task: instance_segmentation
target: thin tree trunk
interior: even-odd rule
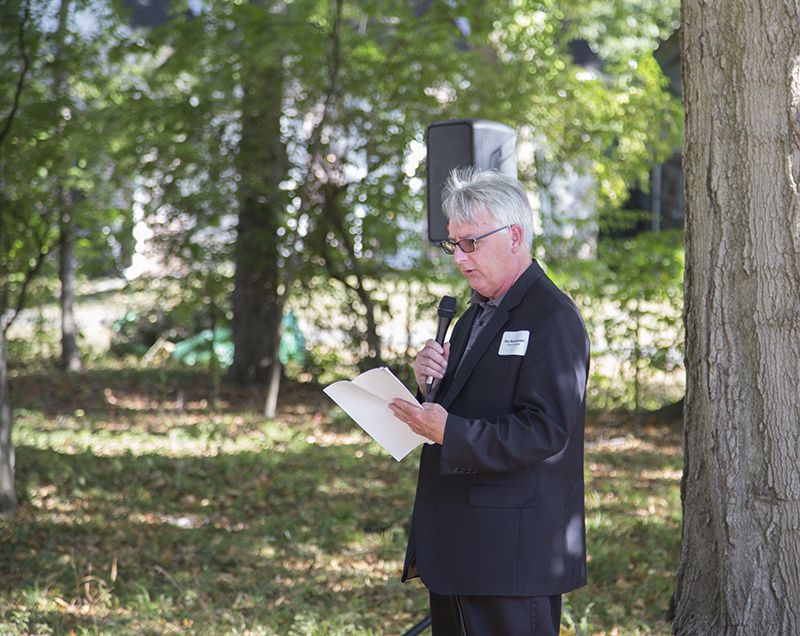
[[[6,305],[3,293],[3,281],[0,281],[0,514],[10,515],[17,511],[18,505],[14,484],[14,450],[11,436],[13,424],[10,405],[10,396],[7,379],[6,332],[7,323],[5,319]],[[20,64],[20,72],[10,111],[0,132],[0,156],[2,152],[3,142],[9,131],[19,107],[27,73],[30,65],[30,61],[25,43],[25,30],[30,14],[30,2],[23,3],[19,32],[18,49]],[[2,236],[4,221],[2,202],[4,197],[0,196],[0,236]],[[3,189],[2,172],[0,172],[0,195]],[[0,158],[0,166],[4,162]]]
[[[682,1],[683,85],[686,119],[684,151],[687,208],[685,307],[687,386],[685,405],[685,462],[682,492],[684,519],[682,552],[673,604],[674,633],[681,636],[795,636],[800,633],[800,437],[800,199],[800,156],[798,106],[800,102],[800,12],[795,1],[772,0],[711,3],[700,0]]]
[[[274,364],[271,368],[270,375],[267,379],[264,415],[267,418],[272,419],[276,418],[281,376],[282,374],[282,367],[280,363],[280,340],[277,340],[273,354],[273,359],[278,360],[278,364]]]
[[[74,260],[74,241],[73,230],[70,220],[69,210],[72,204],[71,197],[68,192],[62,192],[60,196],[61,204],[60,227],[59,274],[61,285],[61,292],[60,297],[61,313],[62,352],[61,361],[62,367],[69,371],[80,371],[82,366],[76,341],[76,327],[74,315],[74,303],[75,299],[74,290],[75,269]]]
[[[3,311],[2,290],[0,288],[0,514],[12,514],[17,511],[18,505],[14,485],[14,449],[12,443],[11,433],[13,424],[10,406],[10,397],[7,380],[7,362],[5,344],[5,324],[2,318]]]
[[[76,341],[74,313],[74,282],[75,272],[73,248],[74,243],[73,228],[71,220],[74,204],[72,194],[68,188],[61,186],[58,195],[60,240],[59,271],[61,286],[60,302],[61,306],[62,347],[61,364],[65,370],[78,371],[82,368]],[[69,71],[67,64],[65,46],[71,0],[62,0],[59,12],[59,25],[57,33],[57,42],[55,72],[55,91],[57,104],[66,109],[70,92],[69,79]],[[68,123],[68,118],[59,116],[58,136],[64,137]]]

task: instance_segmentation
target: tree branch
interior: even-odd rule
[[[0,148],[5,137],[10,130],[12,122],[19,107],[22,92],[26,75],[30,66],[30,61],[26,47],[24,38],[26,25],[30,15],[30,0],[26,0],[24,4],[23,17],[20,23],[18,38],[20,57],[22,61],[22,67],[12,102],[12,107],[4,126],[0,134]]]

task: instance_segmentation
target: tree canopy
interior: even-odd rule
[[[281,193],[272,210],[282,272],[290,263],[294,285],[335,280],[359,298],[350,276],[380,279],[396,269],[423,277],[440,269],[420,245],[424,167],[412,153],[422,143],[425,126],[435,120],[477,117],[512,125],[530,150],[521,157],[522,174],[545,191],[550,178],[567,166],[595,176],[597,206],[618,206],[635,183],[646,183],[650,167],[673,152],[678,141],[679,109],[652,54],[676,26],[677,3],[629,2],[477,2],[232,2],[172,5],[169,23],[146,30],[124,28],[136,15],[91,1],[63,3],[70,29],[59,45],[51,41],[55,7],[17,1],[4,6],[3,104],[9,104],[26,59],[29,64],[16,117],[3,146],[3,176],[5,281],[18,278],[31,256],[51,249],[53,192],[60,187],[80,194],[87,235],[96,227],[131,231],[117,211],[133,209],[154,228],[167,253],[189,271],[209,269],[230,278],[235,221],[244,189],[262,181],[269,170],[279,171]],[[261,85],[281,86],[273,102],[256,106],[280,115],[276,142],[284,147],[284,159],[263,166],[263,157],[236,163],[246,151],[247,99]],[[70,95],[56,95],[51,65],[58,58],[70,70]],[[584,43],[593,54],[589,65],[575,65],[575,42]]]

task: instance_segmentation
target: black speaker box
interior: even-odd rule
[[[429,125],[427,129],[427,192],[428,236],[431,243],[437,244],[448,239],[447,220],[442,212],[441,200],[443,187],[452,169],[461,166],[473,166],[482,170],[493,169],[517,178],[516,147],[516,133],[511,127],[496,122],[474,119],[440,121]]]

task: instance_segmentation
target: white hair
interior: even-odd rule
[[[442,201],[442,209],[447,219],[461,223],[475,224],[488,218],[496,220],[500,226],[515,225],[521,227],[523,244],[530,252],[533,240],[533,216],[526,190],[517,179],[494,170],[481,171],[473,167],[461,167],[452,170],[443,190]]]

